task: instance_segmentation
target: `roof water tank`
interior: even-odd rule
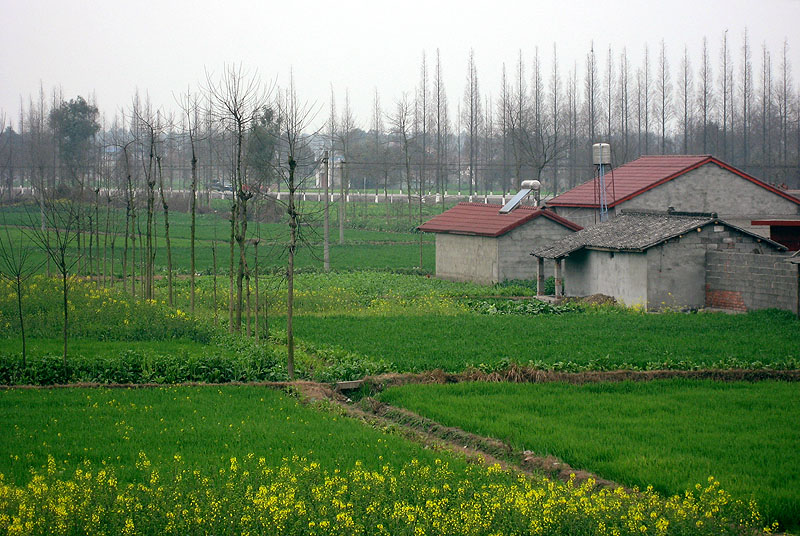
[[[611,151],[610,144],[606,143],[594,143],[593,146],[593,161],[594,165],[611,165]]]

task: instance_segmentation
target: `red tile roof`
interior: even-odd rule
[[[543,216],[572,230],[579,231],[582,227],[550,211],[526,206],[519,206],[506,215],[498,213],[502,206],[496,204],[460,203],[418,227],[423,232],[445,233],[497,237],[502,235],[539,216]]]
[[[709,155],[659,155],[657,156],[643,156],[638,159],[617,168],[605,175],[606,180],[607,204],[611,207],[628,200],[666,182],[708,163],[713,163],[747,180],[800,205],[800,200],[757,179]],[[548,205],[552,206],[597,208],[599,204],[599,195],[597,189],[597,181],[590,180],[548,201]]]

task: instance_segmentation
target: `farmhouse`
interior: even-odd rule
[[[770,227],[752,225],[754,221],[775,220],[783,222],[800,221],[800,200],[786,192],[769,185],[709,155],[663,155],[659,156],[645,156],[605,173],[607,207],[611,219],[621,210],[663,210],[672,207],[677,211],[715,213],[727,222],[760,235],[770,236]],[[547,201],[547,205],[560,215],[585,227],[597,223],[600,197],[597,180],[591,180]]]
[[[628,305],[640,305],[652,310],[668,307],[684,309],[705,307],[708,300],[707,291],[715,292],[707,286],[707,256],[712,253],[745,254],[754,257],[765,257],[787,250],[782,245],[722,220],[715,214],[668,212],[634,212],[620,211],[616,217],[535,249],[532,254],[538,258],[554,260],[557,275],[562,262],[565,293],[569,296],[585,296],[599,293],[612,296]],[[785,291],[777,287],[773,299],[766,295],[765,300],[778,299]],[[726,258],[723,263],[743,264],[735,259],[731,261]],[[776,261],[788,265],[782,256]]]
[[[436,277],[459,281],[471,281],[487,284],[516,279],[534,279],[537,275],[537,268],[530,260],[530,250],[582,229],[578,225],[550,211],[527,206],[519,206],[508,213],[500,214],[501,205],[472,203],[461,203],[419,226],[419,231],[436,233]]]

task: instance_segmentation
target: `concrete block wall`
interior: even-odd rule
[[[770,308],[788,309],[798,315],[798,282],[800,278],[797,264],[788,263],[788,255],[767,255],[726,251],[708,251],[706,258],[706,307],[711,307],[742,311]]]
[[[753,237],[726,226],[709,224],[697,230],[691,230],[647,251],[648,263],[648,308],[654,310],[666,307],[681,309],[688,308],[700,308],[706,306],[705,282],[706,278],[706,251],[720,251],[753,254],[768,254],[776,251],[773,247]]]
[[[492,284],[498,281],[498,240],[490,237],[457,235],[444,233],[436,233],[436,276],[445,279],[459,281],[472,281],[483,284]]]
[[[552,221],[543,216],[541,216],[525,224],[496,239],[498,243],[498,280],[535,280],[537,276],[537,263],[535,258],[530,255],[531,251],[574,232],[558,223]],[[545,264],[545,272],[549,278],[554,272],[554,262],[547,260]]]

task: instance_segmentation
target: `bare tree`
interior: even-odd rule
[[[27,367],[27,357],[26,338],[23,311],[23,287],[29,278],[40,269],[44,261],[36,263],[31,257],[33,251],[26,240],[23,233],[19,233],[17,244],[12,236],[4,217],[3,223],[5,238],[0,235],[0,278],[5,279],[14,286],[16,296],[18,320],[20,328],[22,344],[22,366]]]
[[[501,146],[502,162],[501,166],[502,180],[501,184],[504,196],[512,188],[509,183],[510,177],[510,173],[508,167],[510,145],[512,137],[510,126],[510,122],[512,111],[511,95],[506,72],[506,66],[503,62],[502,70],[499,103],[498,116],[501,138]],[[437,146],[440,143],[437,136]]]
[[[404,93],[400,99],[396,101],[395,112],[389,119],[394,135],[398,137],[402,145],[404,164],[408,206],[408,214],[409,222],[412,222],[412,203],[411,194],[412,188],[411,169],[410,146],[412,139],[411,132],[412,110],[411,105],[408,99],[408,95]]]
[[[680,68],[680,82],[678,94],[680,105],[682,139],[683,137],[682,150],[683,154],[688,154],[689,150],[689,135],[692,123],[694,119],[694,104],[691,98],[693,91],[693,82],[691,66],[687,47],[685,46]]]
[[[388,195],[388,187],[389,169],[387,144],[384,141],[384,129],[383,114],[381,109],[380,98],[377,89],[375,89],[373,98],[371,131],[372,153],[376,161],[376,165],[372,167],[375,171],[374,176],[377,196],[379,178],[382,178],[385,209],[387,225],[390,220],[390,205]]]
[[[671,80],[666,50],[665,42],[662,38],[659,56],[658,71],[658,76],[655,87],[654,112],[659,119],[661,136],[661,154],[666,154],[667,130],[667,124],[672,115],[672,98],[671,93],[672,89]]]
[[[425,52],[423,51],[420,70],[420,78],[415,107],[418,112],[418,118],[415,122],[418,128],[417,138],[421,138],[421,148],[418,190],[419,195],[418,204],[418,225],[422,225],[423,221],[423,206],[426,184],[426,179],[428,119],[428,70]],[[422,233],[419,233],[419,268],[422,269],[423,263],[423,244]]]
[[[164,191],[163,168],[162,164],[163,156],[156,147],[156,160],[159,194],[164,216],[164,221],[165,241],[167,256],[168,299],[169,306],[174,305],[173,298],[173,264],[170,231],[169,208],[167,197]],[[160,114],[157,113],[157,123],[159,131],[162,129]],[[151,295],[154,293],[151,289]]]
[[[761,92],[759,101],[760,100],[761,109],[759,118],[761,126],[761,176],[766,177],[771,164],[772,150],[771,144],[772,138],[772,131],[771,127],[773,95],[772,82],[772,67],[771,58],[765,43],[762,46]]]
[[[313,176],[313,169],[316,163],[313,155],[308,146],[309,137],[303,135],[303,131],[313,119],[315,112],[311,107],[298,102],[293,77],[290,77],[289,87],[279,96],[278,106],[281,129],[280,140],[282,147],[281,153],[280,172],[289,192],[287,207],[287,213],[289,220],[290,238],[288,246],[287,289],[287,369],[289,378],[293,380],[295,375],[294,362],[294,329],[293,322],[294,300],[294,262],[298,245],[302,238],[300,234],[300,224],[302,220],[302,213],[298,209],[296,196],[298,189],[305,177]]]
[[[154,245],[155,189],[157,182],[157,173],[158,147],[161,135],[161,126],[157,118],[157,113],[153,111],[148,94],[143,109],[139,103],[138,93],[132,109],[132,121],[136,121],[143,134],[139,141],[142,155],[141,161],[143,174],[147,191],[146,205],[147,215],[145,234],[146,245],[144,272],[145,281],[144,286],[145,290],[144,297],[149,300],[154,298],[154,265],[155,249]]]
[[[541,180],[544,169],[553,163],[562,150],[557,131],[558,121],[557,117],[558,113],[554,114],[553,102],[557,111],[559,89],[557,85],[551,91],[555,88],[555,95],[546,95],[541,69],[541,65],[537,49],[534,56],[532,72],[530,98],[530,112],[525,116],[529,118],[528,124],[514,125],[517,146],[522,158],[523,165],[528,166],[533,170],[537,179]]]
[[[637,108],[639,118],[638,120],[640,127],[639,131],[641,139],[642,133],[641,127],[643,126],[644,149],[641,148],[642,143],[640,138],[639,145],[639,154],[649,154],[649,120],[650,100],[651,86],[649,56],[649,46],[645,45],[643,61],[642,67],[637,78],[638,86],[637,90],[639,101]]]
[[[730,84],[730,78],[731,74],[730,69],[730,51],[728,45],[727,30],[725,30],[723,37],[721,52],[721,75],[720,79],[722,86],[722,124],[723,128],[722,137],[722,150],[723,158],[728,159],[728,121],[730,114],[730,100],[729,96],[731,91]]]
[[[186,95],[181,97],[179,104],[185,117],[185,129],[189,140],[191,152],[191,184],[190,215],[191,219],[190,228],[190,311],[193,316],[195,312],[196,288],[196,224],[198,177],[198,159],[196,147],[196,141],[198,140],[199,108],[197,95],[192,95],[188,89]]]
[[[325,178],[325,196],[326,196],[324,208],[324,253],[324,267],[326,271],[330,271],[330,235],[329,218],[330,188],[334,186],[335,172],[335,144],[337,133],[337,125],[335,99],[335,94],[331,86],[330,109],[330,115],[328,123],[328,141],[330,145],[330,151],[328,168],[328,172]],[[343,244],[344,238],[343,225],[340,231],[339,244]]]
[[[477,173],[479,142],[480,125],[482,116],[481,109],[481,101],[476,67],[474,57],[474,52],[471,48],[469,56],[468,65],[467,84],[465,88],[464,99],[463,120],[467,129],[469,152],[469,170],[470,186],[469,190],[470,194],[477,191],[478,178]]]
[[[780,159],[782,163],[782,176],[785,178],[789,171],[788,161],[789,149],[789,141],[790,107],[792,100],[791,96],[793,84],[791,74],[791,66],[788,60],[788,42],[786,39],[783,44],[781,62],[780,82],[778,88],[777,98],[780,127]]]
[[[560,155],[563,149],[562,142],[559,137],[561,126],[559,120],[562,114],[561,93],[562,93],[557,50],[555,42],[553,48],[553,59],[550,83],[550,102],[551,104],[550,115],[552,126],[553,147],[554,147],[552,162],[553,172],[553,193],[558,196],[559,188],[559,183],[558,179],[559,169],[559,161]]]
[[[746,170],[749,165],[749,141],[748,136],[751,126],[752,104],[752,64],[750,44],[747,28],[745,28],[743,37],[742,56],[742,83],[741,87],[742,109],[742,128],[741,128],[743,139],[743,160],[742,165]]]
[[[445,169],[446,165],[447,125],[447,104],[445,88],[444,88],[440,54],[438,47],[436,53],[436,62],[434,74],[433,89],[433,95],[435,110],[436,154],[436,178],[437,188],[441,196],[442,209],[444,210],[445,202],[445,194],[447,187],[446,182],[446,173]]]
[[[44,213],[46,219],[45,226],[48,232],[43,233],[39,224],[34,216],[29,214],[31,224],[27,230],[30,239],[39,246],[52,261],[60,275],[62,284],[62,291],[63,319],[62,330],[63,350],[62,361],[64,373],[66,378],[68,367],[67,361],[68,349],[69,315],[68,297],[71,275],[75,266],[79,263],[81,256],[80,248],[76,248],[79,229],[79,214],[76,205],[81,201],[70,198],[57,198],[53,195],[46,195],[45,200],[46,207]]]
[[[512,142],[512,149],[514,153],[515,169],[514,177],[515,181],[514,188],[519,189],[521,178],[521,172],[523,165],[524,158],[522,146],[522,140],[526,138],[525,131],[528,121],[527,85],[526,87],[524,63],[521,49],[519,50],[517,66],[515,70],[515,85],[511,96],[512,102],[512,108],[509,115],[509,125]]]
[[[607,57],[605,77],[606,87],[604,96],[606,128],[606,142],[611,143],[612,141],[612,126],[613,118],[612,107],[614,99],[613,97],[614,81],[615,77],[613,59],[613,54],[611,46],[609,46]]]
[[[623,49],[620,55],[618,92],[619,120],[619,130],[622,137],[621,152],[622,150],[622,161],[628,161],[630,157],[629,148],[630,139],[629,136],[629,119],[630,115],[629,100],[629,87],[630,67],[626,48]]]
[[[345,90],[345,102],[339,124],[339,140],[342,151],[342,171],[340,179],[339,224],[339,243],[344,244],[344,230],[347,217],[347,200],[349,193],[348,163],[351,156],[351,143],[355,128],[355,121],[350,104],[349,94],[349,90]]]
[[[708,134],[709,122],[711,118],[714,107],[714,100],[712,72],[709,59],[708,44],[707,40],[704,36],[699,77],[699,85],[698,102],[701,119],[702,129],[702,152],[708,155],[708,144],[709,146]]]
[[[595,131],[597,119],[597,96],[598,90],[597,85],[597,67],[594,50],[592,42],[589,54],[587,53],[585,87],[586,103],[586,122],[588,126],[590,142],[593,143],[597,140]]]
[[[223,72],[218,80],[213,80],[211,75],[207,74],[207,90],[211,99],[215,117],[232,138],[232,148],[231,163],[233,198],[231,212],[231,225],[233,238],[238,246],[239,253],[236,280],[236,293],[234,331],[241,332],[243,305],[243,283],[247,269],[246,251],[248,218],[247,214],[248,202],[254,194],[254,190],[248,179],[247,148],[246,137],[252,122],[256,119],[257,113],[266,103],[271,92],[271,87],[264,88],[257,72],[249,72],[242,66],[230,65],[224,67]]]
[[[567,133],[569,160],[569,186],[573,186],[576,181],[577,173],[576,166],[577,162],[578,134],[579,98],[578,73],[577,62],[573,62],[573,68],[568,79],[567,90]]]

